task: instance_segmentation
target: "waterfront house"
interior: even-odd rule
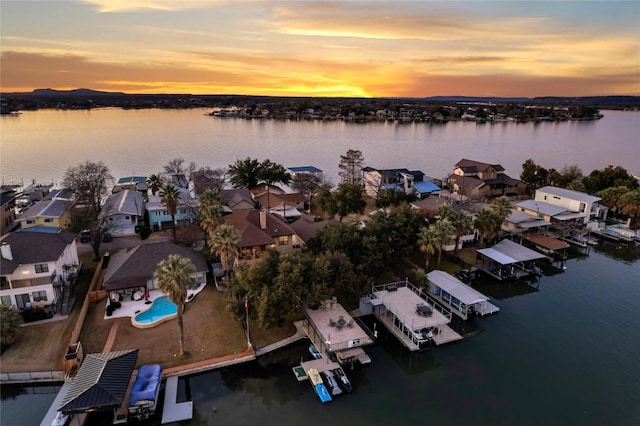
[[[599,204],[601,198],[577,191],[551,186],[546,186],[536,190],[535,193],[534,201],[540,204],[545,203],[554,206],[564,208],[565,213],[563,218],[558,217],[557,220],[569,220],[565,217],[579,218],[585,224],[595,219],[606,215],[607,208]],[[574,212],[575,214],[569,216],[569,212]]]
[[[42,200],[48,195],[50,191],[53,186],[53,183],[43,184],[36,183],[34,179],[32,184],[23,189],[21,198],[28,203],[35,202]]]
[[[527,212],[516,209],[511,209],[511,213],[506,217],[501,227],[502,230],[512,234],[520,234],[532,232],[538,232],[544,230],[549,227],[551,223],[538,215],[539,214],[531,214]]]
[[[111,255],[102,283],[103,288],[108,292],[111,300],[120,299],[127,301],[146,296],[147,292],[158,287],[153,275],[161,261],[166,259],[173,253],[190,259],[195,268],[191,276],[196,286],[205,285],[208,268],[203,255],[190,249],[168,242],[161,242],[142,244],[135,247],[121,250]]]
[[[165,205],[161,200],[161,196],[157,195],[149,195],[149,199],[145,206],[149,214],[149,219],[150,225],[154,231],[171,228],[174,226],[172,219]],[[175,226],[185,225],[192,223],[197,219],[199,204],[197,200],[193,199],[187,189],[176,187],[180,194],[175,217]]]
[[[453,173],[448,178],[448,185],[450,190],[473,199],[481,199],[487,197],[506,195],[519,195],[524,194],[526,190],[526,186],[522,181],[510,177],[504,173],[504,169],[501,165],[485,163],[473,160],[462,159],[455,165]]]
[[[72,201],[75,199],[75,195],[74,191],[68,188],[62,188],[60,189],[54,189],[50,191],[46,195],[42,200],[57,200]]]
[[[113,236],[131,236],[136,234],[139,226],[144,224],[144,202],[143,195],[136,190],[125,189],[112,194],[107,199],[100,213],[99,217],[105,228],[105,231],[109,233]]]
[[[54,233],[30,232],[14,232],[6,235],[0,242],[1,255],[0,272],[0,302],[21,310],[39,307],[48,307],[52,310],[56,310],[61,300],[64,285],[72,279],[71,275],[79,264],[78,254],[74,234],[65,230]]]
[[[408,194],[414,192],[414,185],[423,181],[425,175],[421,170],[411,171],[405,168],[399,169],[376,169],[372,167],[366,167],[362,169],[362,178],[364,185],[364,189],[367,194],[372,197],[376,197],[381,190],[388,190],[401,191]],[[427,185],[421,190],[428,190]]]
[[[20,228],[24,230],[32,228],[36,228],[45,231],[56,232],[56,229],[69,229],[71,226],[71,209],[75,203],[71,200],[54,198],[46,198],[29,207],[15,220],[20,224]]]
[[[262,210],[239,210],[227,215],[225,219],[227,224],[236,228],[240,238],[238,245],[243,259],[247,260],[258,256],[267,249],[273,248],[283,253],[290,252],[293,248],[298,247],[304,244],[303,240],[297,235],[290,225],[285,222],[282,217]]]

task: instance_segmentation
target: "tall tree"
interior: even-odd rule
[[[181,156],[168,161],[168,163],[163,166],[164,172],[168,177],[168,180],[173,180],[174,184],[182,188],[190,190],[192,180],[197,168],[196,164],[193,160],[187,164]]]
[[[177,320],[179,331],[179,351],[180,355],[184,355],[186,351],[183,322],[183,312],[188,290],[194,286],[194,282],[191,276],[195,269],[190,259],[172,253],[168,258],[160,262],[154,274],[154,278],[157,282],[159,287],[173,302],[177,307]]]
[[[234,227],[226,224],[220,224],[210,236],[209,246],[213,253],[217,255],[220,259],[224,270],[231,273],[236,260],[238,256],[240,236]]]
[[[156,196],[154,195],[159,191],[163,184],[163,180],[160,174],[152,174],[147,178],[146,182],[148,187],[151,191],[152,195]]]
[[[337,214],[341,223],[344,217],[351,213],[363,214],[366,206],[362,193],[362,187],[359,185],[347,184],[343,183],[338,186],[337,190],[329,194],[327,199],[324,193],[321,201],[326,212],[333,216]]]
[[[78,203],[86,205],[89,209],[91,217],[95,219],[101,210],[101,201],[103,197],[107,195],[107,186],[113,183],[114,179],[109,169],[102,161],[98,162],[94,162],[87,160],[83,163],[81,163],[74,167],[69,167],[65,173],[63,184],[64,186],[73,190],[76,195]]]
[[[455,244],[454,253],[456,256],[458,252],[458,248],[460,241],[461,237],[470,233],[473,229],[473,222],[471,217],[466,211],[460,211],[453,214],[450,218],[450,220],[453,226],[455,234]]]
[[[420,251],[425,254],[425,272],[429,271],[428,270],[431,257],[436,253],[440,245],[440,241],[438,236],[435,230],[432,226],[423,226],[420,230],[418,234],[418,239],[417,243]]]
[[[243,160],[238,160],[228,168],[231,185],[235,188],[253,188],[257,186],[260,180],[260,164],[259,160],[248,157]]]
[[[349,149],[345,154],[340,156],[339,170],[339,175],[341,178],[341,182],[350,185],[361,185],[361,180],[362,170],[364,162],[364,158],[361,151]]]
[[[438,255],[437,264],[437,268],[439,268],[441,263],[441,257],[444,245],[451,242],[454,239],[453,236],[455,229],[451,222],[447,219],[442,219],[444,220],[439,220],[429,226],[434,228],[433,229],[439,243],[437,247]]]
[[[259,165],[259,180],[265,183],[267,187],[267,212],[270,208],[270,202],[269,198],[270,185],[277,183],[287,184],[291,181],[291,176],[281,164],[275,163],[268,159],[266,159]]]
[[[3,346],[8,346],[15,342],[18,336],[21,323],[22,325],[23,320],[22,316],[10,306],[4,304],[0,304],[0,344]]]
[[[501,228],[502,221],[498,215],[494,211],[489,208],[482,208],[476,216],[474,223],[475,228],[479,230],[480,236],[480,240],[479,242],[481,247],[486,238],[491,238],[498,234]]]
[[[536,188],[537,189],[547,181],[547,177],[548,171],[544,168],[537,164],[530,158],[523,163],[520,178],[522,182],[526,184],[528,189],[530,193],[534,193]]]
[[[308,202],[309,214],[311,211],[311,200],[313,196],[317,194],[320,189],[322,181],[322,177],[311,173],[298,173],[292,178],[291,185],[292,189],[301,193],[308,198]]]
[[[206,235],[210,235],[215,231],[217,227],[224,223],[223,214],[224,214],[222,202],[217,192],[212,189],[207,189],[200,197],[200,204],[199,208],[200,224]]]
[[[491,203],[489,208],[501,219],[501,224],[511,213],[511,202],[509,198],[505,196],[500,196],[502,197],[495,198]]]
[[[176,241],[176,222],[175,218],[180,200],[180,192],[177,187],[172,184],[171,182],[167,182],[160,190],[160,200],[165,206],[169,215],[171,215],[172,221],[173,238],[174,244]]]

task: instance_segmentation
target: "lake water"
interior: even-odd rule
[[[242,158],[270,159],[286,166],[314,165],[325,171],[327,176],[337,183],[339,157],[349,149],[362,150],[366,165],[377,168],[404,168],[421,170],[431,177],[442,178],[450,174],[456,162],[465,158],[503,165],[510,176],[519,178],[523,161],[531,158],[543,167],[560,169],[566,164],[578,164],[586,174],[609,165],[620,165],[632,173],[640,173],[640,112],[604,111],[604,119],[589,122],[495,123],[479,124],[461,121],[438,125],[422,123],[406,124],[379,123],[357,124],[334,121],[329,122],[223,119],[204,115],[208,110],[202,109],[182,110],[136,110],[105,109],[85,111],[40,110],[1,118],[1,176],[4,183],[36,180],[40,182],[60,182],[67,168],[87,159],[104,161],[116,178],[132,175],[147,175],[160,172],[168,160],[180,156],[201,166],[224,168]]]
[[[474,285],[500,307],[499,314],[466,324],[472,337],[422,353],[411,353],[380,328],[379,341],[367,350],[373,362],[369,367],[348,372],[355,391],[323,406],[307,382],[297,382],[290,368],[303,358],[311,358],[304,342],[262,357],[254,362],[180,380],[180,397],[194,400],[194,425],[376,425],[380,424],[495,425],[640,425],[640,246],[602,242],[585,255],[574,250],[564,269],[546,269],[538,284],[481,281]],[[638,172],[638,113],[605,111],[603,120],[585,123],[499,124],[449,123],[443,126],[293,122],[225,120],[201,115],[206,111],[105,110],[101,111],[39,111],[2,119],[2,180],[22,179],[59,180],[67,167],[88,158],[105,161],[115,176],[157,172],[168,159],[180,155],[201,165],[223,167],[242,157],[269,158],[287,166],[313,164],[336,176],[339,156],[350,148],[362,150],[367,164],[379,168],[403,167],[420,169],[436,178],[448,174],[455,162],[464,157],[502,164],[508,174],[518,177],[521,165],[528,157],[545,167],[561,168],[565,164],[577,164],[586,172],[612,164]],[[54,393],[33,392],[31,387],[2,387],[1,425],[34,425],[45,413]]]

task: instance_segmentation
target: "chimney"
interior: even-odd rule
[[[260,217],[260,228],[264,230],[265,229],[267,228],[267,214],[265,210],[262,210],[261,209],[259,219]]]
[[[5,242],[2,242],[1,246],[0,244],[1,257],[11,261],[13,258],[12,252],[11,248],[9,244]]]

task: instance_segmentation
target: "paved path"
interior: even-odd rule
[[[115,340],[119,326],[121,318],[115,318],[110,329],[105,345],[103,349],[102,353],[110,352]]]

